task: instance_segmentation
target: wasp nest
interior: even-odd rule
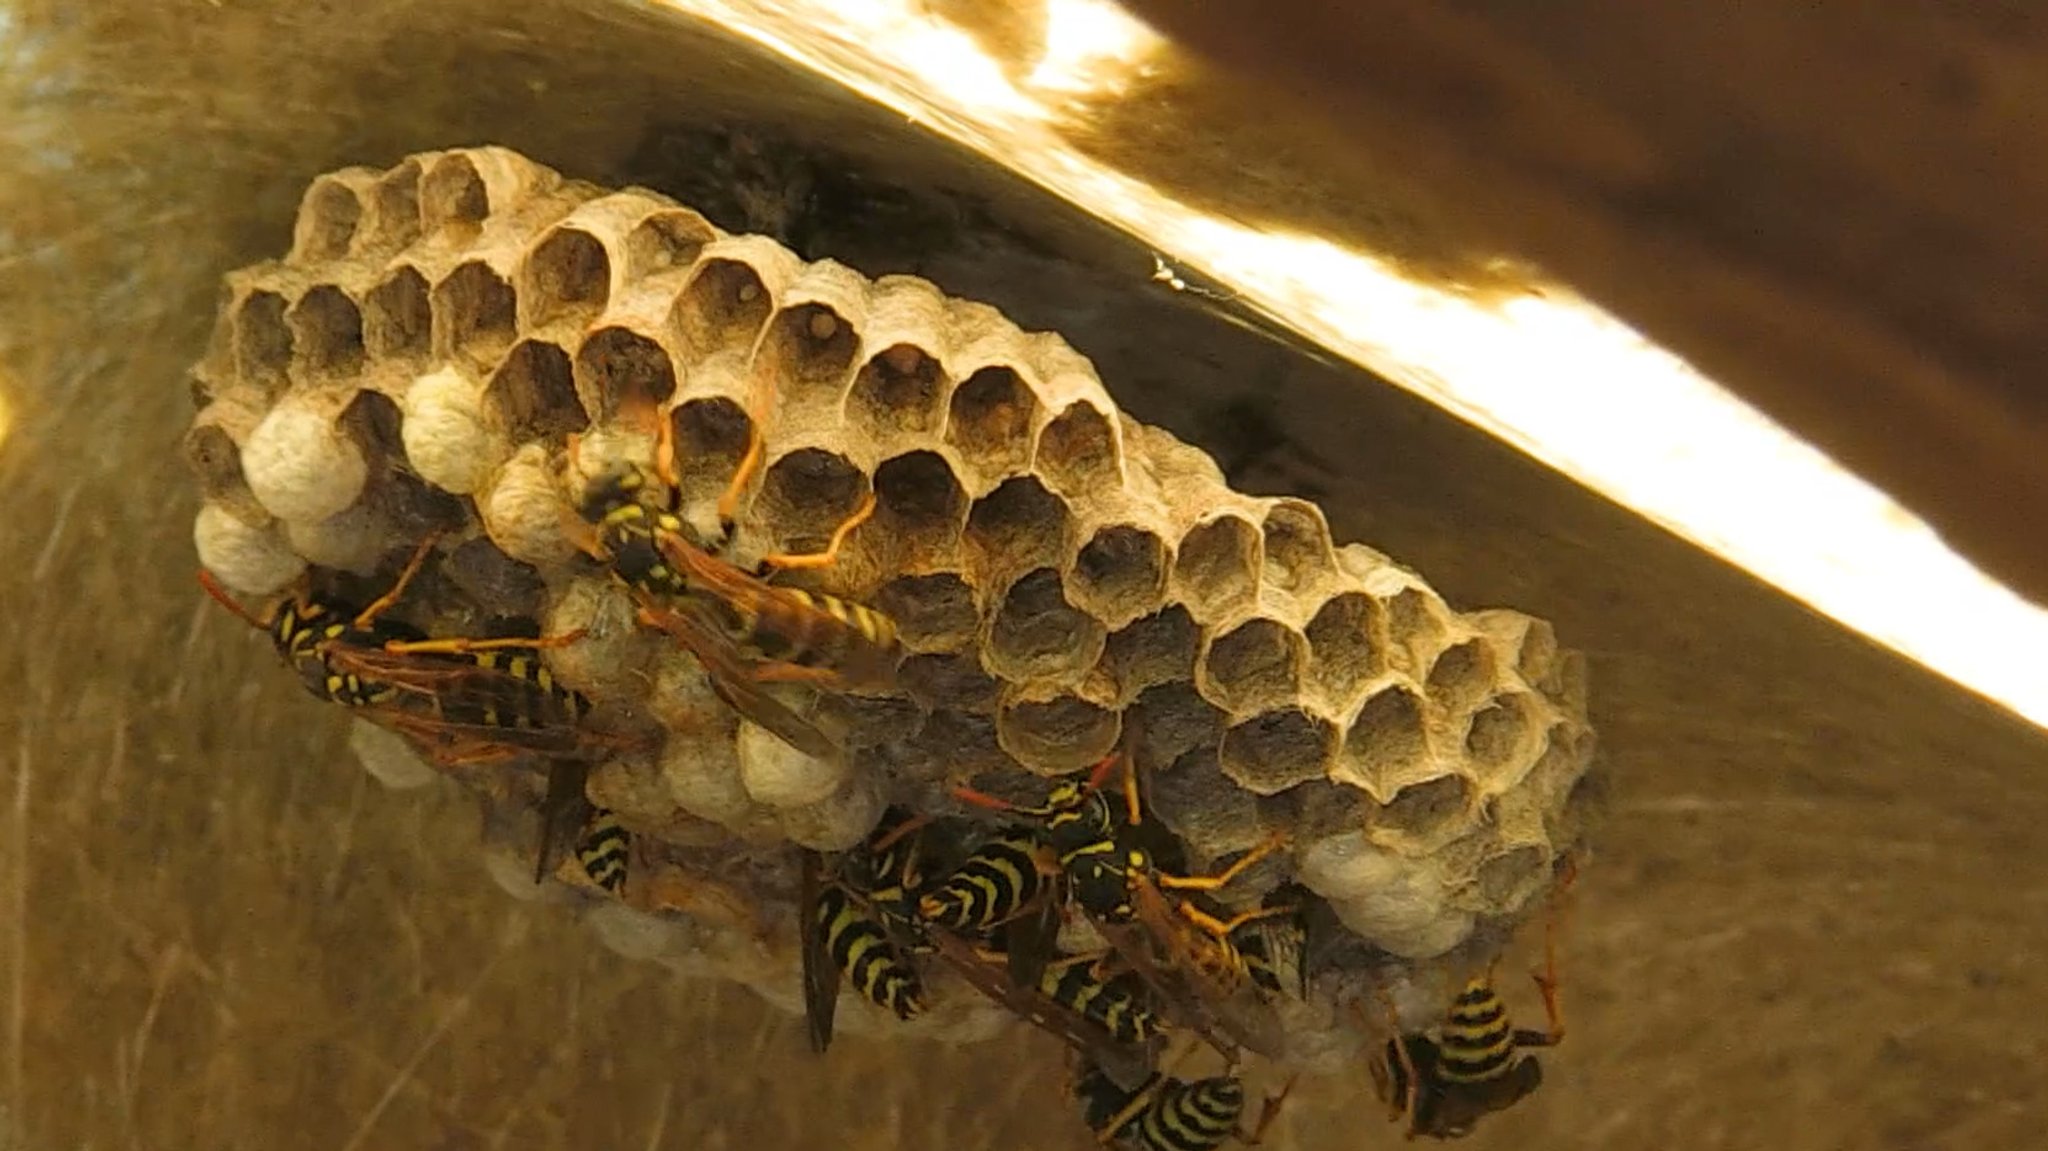
[[[890,803],[953,815],[948,782],[1042,796],[1046,779],[1085,770],[1133,736],[1151,812],[1180,838],[1194,867],[1286,831],[1287,853],[1248,876],[1251,890],[1293,881],[1320,897],[1348,933],[1320,962],[1396,980],[1483,961],[1542,901],[1559,858],[1580,838],[1579,784],[1591,757],[1581,661],[1542,622],[1511,611],[1455,612],[1418,576],[1363,545],[1337,546],[1313,503],[1236,494],[1205,454],[1120,414],[1086,360],[1055,335],[1021,332],[994,309],[901,275],[872,281],[830,260],[807,264],[767,238],[726,234],[660,194],[579,184],[499,148],[422,153],[385,172],[354,168],[319,178],[304,197],[289,257],[236,272],[194,389],[200,409],[185,446],[206,493],[194,534],[204,565],[248,598],[281,593],[313,569],[372,576],[430,532],[443,532],[436,623],[511,615],[584,638],[546,655],[558,678],[659,741],[653,752],[626,751],[592,771],[588,792],[636,834],[636,876],[625,903],[605,901],[600,928],[622,950],[745,981],[781,1004],[798,1007],[792,842],[828,852],[860,841]],[[596,473],[653,456],[647,410],[671,425],[683,519],[706,532],[754,434],[766,451],[739,504],[727,558],[744,568],[767,553],[814,551],[872,495],[875,510],[810,586],[878,608],[897,621],[906,652],[894,693],[810,700],[850,753],[831,763],[798,755],[724,706],[691,656],[634,622],[630,594],[578,551],[565,524]],[[530,853],[529,791],[494,791],[503,841]],[[965,994],[922,1032],[985,1033],[1000,1018]],[[531,892],[530,869],[507,857],[507,882]],[[1334,1032],[1353,1026],[1345,1011],[1313,1013]],[[379,744],[385,778],[406,777]]]

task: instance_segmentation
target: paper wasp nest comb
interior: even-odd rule
[[[589,785],[643,839],[699,848],[723,838],[769,853],[785,837],[827,851],[857,842],[888,802],[955,813],[945,783],[1012,775],[1013,787],[1086,769],[1135,733],[1151,808],[1199,864],[1285,828],[1292,848],[1267,884],[1293,878],[1329,902],[1342,924],[1385,953],[1418,961],[1491,944],[1534,908],[1579,832],[1578,785],[1591,757],[1581,663],[1542,622],[1510,611],[1455,612],[1416,575],[1361,545],[1336,546],[1317,506],[1231,492],[1208,456],[1118,412],[1089,363],[1055,335],[1022,333],[997,312],[904,276],[871,281],[832,261],[807,264],[767,238],[727,235],[661,195],[578,184],[499,148],[420,154],[383,173],[354,168],[319,178],[304,197],[289,257],[236,272],[195,390],[201,408],[185,445],[206,492],[195,535],[204,564],[246,597],[280,593],[310,565],[368,575],[432,530],[446,531],[442,621],[518,615],[587,639],[547,655],[560,680],[669,734],[660,752],[605,765]],[[836,564],[798,580],[893,616],[908,652],[894,695],[813,700],[853,752],[843,764],[804,763],[718,703],[689,655],[633,622],[630,595],[575,549],[564,527],[591,476],[623,460],[650,461],[649,404],[672,425],[684,519],[706,532],[754,431],[766,450],[740,504],[728,559],[745,568],[766,553],[814,551],[873,493],[876,513],[851,533]],[[770,900],[789,888],[735,869],[734,889]],[[564,462],[569,434],[582,437],[575,468]]]

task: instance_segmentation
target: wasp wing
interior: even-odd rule
[[[643,602],[642,619],[674,638],[703,665],[715,693],[737,713],[811,757],[833,762],[844,754],[843,745],[753,681],[742,656],[718,630],[706,624],[691,604],[658,605]]]
[[[841,971],[828,952],[825,927],[820,921],[820,899],[825,881],[823,860],[816,852],[804,849],[801,853],[801,896],[799,925],[803,991],[810,1042],[814,1052],[823,1054],[830,1045],[840,986]]]
[[[547,792],[542,802],[540,840],[536,855],[535,883],[540,883],[553,868],[553,863],[563,846],[576,840],[592,815],[592,809],[584,793],[589,766],[583,761],[559,757],[550,762]]]
[[[1267,1057],[1280,1057],[1285,1045],[1284,1030],[1278,1018],[1259,1000],[1251,979],[1217,976],[1217,949],[1228,946],[1185,920],[1149,878],[1133,875],[1130,887],[1136,921],[1122,924],[1096,923],[1107,941],[1174,1014],[1225,1057],[1234,1061],[1239,1045]]]
[[[983,957],[970,942],[950,932],[931,928],[928,932],[940,957],[956,972],[991,999],[1079,1051],[1119,1082],[1137,1082],[1149,1075],[1158,1055],[1158,1043],[1120,1044],[1105,1028],[1039,992],[1035,985],[1021,986],[1011,980],[1003,964]]]

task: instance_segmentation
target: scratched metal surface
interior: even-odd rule
[[[2048,1004],[2048,883],[2028,853],[2048,804],[2043,740],[1398,393],[1225,323],[1207,304],[1151,282],[1151,256],[905,128],[710,39],[595,0],[545,0],[511,19],[474,0],[329,13],[311,5],[167,6],[111,0],[87,10],[27,3],[0,38],[0,140],[24,173],[0,184],[0,384],[18,422],[0,450],[0,595],[13,641],[0,651],[0,1147],[1078,1147],[1086,1143],[1056,1093],[1060,1058],[1049,1042],[971,1051],[849,1040],[815,1061],[796,1024],[736,992],[678,982],[604,951],[560,910],[512,903],[480,871],[474,809],[451,790],[387,794],[346,757],[344,719],[305,700],[259,640],[203,603],[191,582],[191,492],[174,447],[190,409],[181,378],[208,326],[219,273],[282,248],[296,194],[313,173],[451,143],[498,141],[598,182],[639,179],[700,202],[726,187],[783,188],[825,140],[838,151],[805,197],[729,206],[773,216],[807,255],[836,255],[872,274],[905,269],[1064,333],[1097,360],[1120,403],[1214,450],[1240,486],[1322,500],[1336,529],[1412,562],[1460,606],[1511,605],[1548,617],[1594,660],[1595,716],[1616,785],[1612,813],[1568,926],[1565,976],[1572,1031],[1537,1098],[1481,1130],[1472,1147],[2032,1147],[2047,1117],[2037,1033],[2010,1025]],[[1336,1148],[1398,1140],[1359,1085],[1324,1085],[1288,1108],[1279,1145]],[[745,118],[770,145],[757,172],[701,129]],[[895,192],[881,229],[872,197],[831,192],[849,173]]]

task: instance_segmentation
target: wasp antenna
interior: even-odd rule
[[[884,834],[870,845],[870,850],[878,854],[884,852],[910,834],[933,822],[935,817],[924,813],[905,820]]]
[[[990,794],[963,785],[959,785],[950,789],[950,793],[954,798],[972,805],[1000,811],[1013,811],[1018,809],[1018,805]]]
[[[252,612],[230,595],[209,570],[202,568],[198,570],[198,581],[209,596],[240,619],[259,630],[268,630],[270,623]]]
[[[1091,768],[1088,780],[1088,786],[1092,791],[1101,789],[1122,759],[1121,750],[1106,756]]]
[[[1259,1146],[1272,1123],[1278,1116],[1282,1107],[1294,1088],[1300,1076],[1291,1074],[1278,1093],[1267,1097],[1262,1105],[1260,1116],[1250,1132],[1239,1130],[1239,1140],[1248,1146]]]

